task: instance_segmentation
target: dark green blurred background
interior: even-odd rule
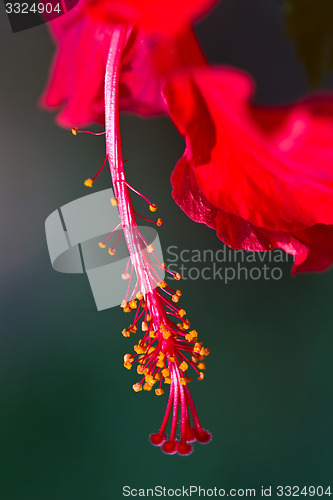
[[[97,313],[86,276],[56,274],[50,264],[44,234],[44,220],[56,208],[87,193],[81,182],[93,173],[104,158],[103,138],[73,135],[55,126],[52,116],[37,109],[37,101],[45,82],[53,48],[44,26],[12,35],[2,6],[0,10],[0,156],[1,166],[0,189],[1,286],[0,315],[0,500],[102,500],[122,498],[122,486],[138,487],[197,485],[222,488],[258,488],[271,485],[333,485],[333,401],[332,272],[289,278],[290,263],[284,263],[282,280],[235,280],[226,285],[219,280],[183,281],[183,303],[193,325],[213,352],[207,361],[206,381],[191,386],[203,424],[213,433],[213,441],[207,446],[197,445],[191,457],[167,456],[149,444],[147,436],[160,426],[166,400],[147,393],[136,394],[131,389],[137,374],[123,369],[123,354],[130,351],[135,339],[124,339],[120,332],[129,320],[116,308]],[[304,71],[284,33],[280,6],[274,0],[224,0],[217,10],[200,24],[197,32],[209,58],[216,63],[234,64],[251,72],[258,82],[257,102],[273,103],[298,98],[307,88]],[[166,222],[159,232],[163,246],[176,245],[181,249],[219,249],[222,245],[211,230],[190,221],[172,201],[169,176],[183,150],[183,142],[167,119],[143,121],[133,117],[122,117],[122,135],[129,181],[158,204],[159,214]],[[109,188],[107,171],[96,188]]]

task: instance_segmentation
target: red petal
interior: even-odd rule
[[[255,109],[247,101],[252,92],[251,79],[244,74],[230,69],[207,70],[193,70],[192,75],[179,75],[167,88],[166,95],[172,116],[181,133],[185,134],[187,147],[183,157],[189,164],[201,189],[212,204],[223,211],[237,215],[257,226],[276,231],[297,231],[317,223],[333,223],[333,205],[332,201],[333,187],[333,120],[326,111],[325,102],[333,107],[333,96],[322,99],[320,108],[317,100],[303,102],[291,108],[284,108],[284,116],[277,121],[274,111],[261,109],[261,114],[271,121],[270,127],[264,132],[255,119]]]
[[[62,108],[57,118],[59,124],[66,127],[81,126],[93,122],[104,123],[104,82],[106,62],[113,26],[102,23],[86,15],[84,8],[85,2],[81,0],[77,7],[62,17],[48,24],[58,46],[48,84],[41,99],[42,106],[53,109]],[[120,71],[119,104],[121,109],[145,115],[164,113],[166,107],[161,91],[164,75],[183,67],[206,64],[193,31],[189,28],[185,30],[176,38],[158,43],[154,39],[128,27],[128,39],[123,53]]]
[[[51,70],[48,84],[41,98],[41,103],[43,107],[54,109],[62,107],[57,119],[59,124],[66,127],[79,126],[92,122],[104,122],[104,101],[103,88],[106,60],[110,42],[111,30],[82,15],[81,9],[77,7],[62,17],[49,23],[57,45],[57,49]]]
[[[308,249],[307,245],[302,243],[293,235],[288,232],[267,230],[251,224],[244,219],[236,215],[224,211],[211,204],[199,187],[192,171],[184,159],[180,159],[173,172],[171,178],[173,189],[173,196],[176,202],[185,213],[191,218],[197,222],[203,223],[216,230],[218,237],[230,247],[237,249],[256,251],[268,251],[280,248],[293,255],[306,253]]]
[[[300,232],[293,233],[272,231],[254,226],[247,221],[235,215],[223,212],[212,205],[200,189],[187,163],[180,159],[171,177],[173,189],[173,196],[176,202],[187,215],[195,221],[203,223],[216,230],[218,237],[231,248],[263,252],[280,248],[290,254],[295,256],[295,262],[292,268],[292,274],[294,275],[300,272],[317,271],[323,271],[333,264],[333,225],[328,226],[319,224]]]
[[[130,111],[145,115],[166,112],[166,104],[161,91],[166,76],[180,69],[206,65],[206,61],[203,55],[192,28],[185,28],[175,39],[157,40],[153,37],[148,37],[139,32],[133,30],[125,48],[122,59],[120,78],[120,106],[122,110]]]
[[[155,34],[174,34],[182,30],[183,27],[193,22],[203,15],[216,4],[218,0],[182,0],[180,3],[179,0],[160,1],[154,0],[89,0],[87,7],[88,11],[95,17],[102,21],[109,23],[128,23],[137,25],[142,29],[147,32]]]
[[[326,226],[321,224],[317,224],[312,227],[302,232],[296,234],[295,236],[306,245],[308,249],[306,254],[296,256],[294,265],[292,269],[292,274],[295,274],[299,272],[318,271],[323,271],[329,267],[333,262],[333,225]]]
[[[242,73],[229,69],[220,70],[194,70],[191,75],[178,75],[166,88],[166,96],[172,116],[181,133],[186,136],[186,151],[172,174],[173,196],[181,208],[194,220],[202,222],[215,229],[220,239],[233,248],[262,251],[280,248],[297,257],[293,272],[325,269],[332,261],[332,229],[322,223],[333,224],[332,190],[333,186],[333,113],[333,95],[309,99],[295,106],[269,109],[252,106],[246,102],[252,93],[252,81]]]

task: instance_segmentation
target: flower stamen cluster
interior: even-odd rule
[[[137,373],[142,377],[132,386],[135,392],[154,390],[157,396],[163,395],[165,386],[170,386],[169,398],[160,430],[150,436],[150,441],[155,445],[161,445],[164,452],[169,454],[178,453],[184,455],[191,453],[193,441],[208,442],[211,436],[207,431],[203,430],[187,385],[191,380],[188,371],[193,369],[199,381],[204,379],[205,360],[210,351],[199,342],[196,330],[190,328],[190,321],[186,317],[185,309],[177,305],[183,295],[181,289],[172,289],[157,271],[167,272],[178,282],[181,278],[180,273],[170,271],[165,264],[158,259],[153,245],[144,238],[137,225],[136,216],[161,227],[163,219],[151,220],[134,211],[129,191],[134,192],[146,201],[150,212],[155,213],[158,207],[126,181],[122,156],[120,135],[118,101],[118,89],[119,67],[123,44],[126,37],[126,31],[120,28],[112,34],[105,78],[105,131],[107,156],[94,177],[88,179],[83,183],[90,188],[108,161],[115,194],[111,201],[112,206],[119,210],[120,222],[103,241],[99,242],[99,247],[104,250],[109,245],[108,252],[113,257],[120,238],[124,236],[129,252],[129,257],[122,278],[128,281],[127,291],[121,307],[125,313],[136,312],[131,324],[122,330],[122,335],[127,338],[141,330],[144,336],[135,343],[133,354],[127,353],[124,357],[124,367],[129,370],[136,364]],[[110,247],[109,242],[117,230],[120,230],[116,240]],[[167,440],[166,428],[170,418],[171,424],[169,437]],[[74,128],[71,133],[87,132]]]

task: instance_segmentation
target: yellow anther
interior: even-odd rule
[[[155,204],[151,204],[150,206],[149,204],[149,208],[151,212],[155,212],[157,210],[157,206]]]
[[[148,323],[149,321],[150,323],[151,317],[148,313],[147,315],[147,319],[146,317]]]
[[[175,360],[175,356],[174,355],[170,355],[169,357],[168,355],[168,361],[170,362],[174,362]]]
[[[159,330],[163,333],[168,331],[167,326],[163,324],[161,324],[159,329],[161,329]]]
[[[183,329],[188,330],[190,327],[190,321],[187,319],[184,320],[182,325]]]
[[[136,295],[136,298],[141,301],[142,299],[143,301],[143,295],[141,291],[138,291]]]
[[[100,248],[105,249],[106,248],[106,244],[102,242],[99,242],[98,245]]]
[[[210,354],[210,350],[207,348],[202,348],[200,351],[200,356],[206,357]]]
[[[138,365],[137,368],[137,373],[139,374],[143,374],[145,369],[144,368],[142,365]]]
[[[139,383],[137,383],[132,386],[132,387],[135,392],[138,392],[142,390],[142,385]]]
[[[180,364],[179,368],[183,371],[186,371],[188,368],[188,364],[184,361]]]
[[[181,385],[186,385],[187,383],[185,378],[180,378],[179,380]]]
[[[136,309],[137,307],[137,300],[136,302],[133,298],[133,300],[131,300],[129,304],[130,304],[131,309]]]
[[[124,355],[124,363],[129,362],[133,363],[134,361],[133,357],[132,356],[132,355],[127,353],[127,354]]]
[[[111,205],[114,206],[118,206],[118,202],[117,198],[112,197],[110,200],[111,201]]]
[[[111,256],[115,255],[116,251],[116,249],[114,248],[110,248],[109,247],[108,252]]]
[[[129,327],[129,331],[132,333],[136,333],[137,332],[137,328],[136,325],[130,325]]]
[[[145,383],[143,387],[144,390],[149,391],[152,389],[152,385],[151,387],[148,383]]]
[[[195,364],[196,363],[198,362],[200,358],[197,354],[193,354],[192,356],[192,360]]]
[[[155,351],[155,347],[151,346],[148,351],[148,354],[150,354]]]
[[[128,302],[125,300],[123,300],[120,306],[122,308],[124,308],[128,306]]]
[[[175,293],[172,297],[172,301],[175,303],[177,303],[179,300],[179,296],[176,294]]]
[[[165,288],[167,285],[166,281],[164,280],[162,280],[159,284],[158,282],[158,286],[161,288]]]
[[[144,344],[140,344],[139,342],[139,344],[134,346],[134,351],[138,354],[142,354],[146,352],[146,346]]]
[[[169,331],[167,331],[163,333],[163,338],[166,340],[170,338],[171,334]]]
[[[199,364],[198,362],[198,366],[197,364],[199,370],[205,370],[206,366],[204,362],[200,362]]]
[[[153,382],[153,380],[154,380],[152,375],[148,373],[147,373],[145,377],[145,381],[148,383]]]
[[[149,328],[147,323],[148,322],[144,321],[142,323],[142,331],[148,331]]]
[[[198,380],[203,380],[204,378],[204,374],[205,373],[201,372],[199,374]]]
[[[151,244],[147,246],[147,251],[148,253],[152,253],[154,252],[154,248],[152,244]]]
[[[182,274],[178,273],[173,277],[177,280],[180,280],[181,279],[181,275]]]
[[[123,280],[125,280],[129,279],[130,276],[129,273],[124,273],[121,275]]]
[[[167,264],[166,263],[162,263],[161,266],[162,268],[166,269],[167,268]]]
[[[156,390],[155,388],[155,394],[159,396],[163,394],[164,394],[164,392],[161,388],[157,388]]]
[[[129,331],[124,328],[122,331],[122,335],[125,337],[130,337],[130,331]]]
[[[93,184],[93,180],[90,178],[89,178],[84,181],[84,185],[87,187],[92,188]]]
[[[180,309],[179,312],[178,312],[181,317],[184,317],[186,315],[186,311],[184,309]]]
[[[198,335],[196,331],[197,330],[193,330],[189,332],[185,337],[185,338],[188,342],[192,342],[192,341],[197,339],[197,335]]]
[[[165,353],[164,353],[161,351],[160,350],[158,357],[158,359],[163,360],[165,359]]]
[[[202,342],[198,342],[194,345],[193,349],[193,352],[196,353],[198,353],[199,354],[202,347]]]
[[[154,377],[158,382],[161,378],[161,374],[162,373],[158,372],[156,373],[155,373]]]
[[[185,376],[185,380],[187,384],[191,382],[193,380],[191,378],[187,376],[186,378]]]
[[[159,226],[162,226],[163,224],[163,220],[160,218],[158,218],[156,223],[158,227]]]
[[[164,383],[169,384],[171,384],[171,378],[169,377],[165,377],[164,382]]]
[[[153,330],[151,330],[149,334],[152,339],[153,337],[153,339],[157,337],[156,332]]]
[[[181,290],[177,290],[175,293],[180,297],[182,296],[182,291]]]
[[[166,363],[162,360],[160,360],[156,363],[156,367],[157,366],[160,368],[164,368],[165,364]]]
[[[151,386],[153,386],[156,382],[156,381],[152,375],[148,374],[145,377],[145,381]]]
[[[72,134],[75,136],[77,135],[78,129],[79,128],[75,127],[71,129]]]
[[[131,312],[131,308],[129,306],[126,306],[126,308],[125,306],[123,310],[126,314],[127,313]]]
[[[162,375],[166,378],[170,376],[169,370],[168,368],[164,368],[162,371]]]
[[[132,363],[128,361],[124,363],[124,367],[128,369],[131,369],[132,367]]]

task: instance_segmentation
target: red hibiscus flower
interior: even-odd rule
[[[126,182],[121,150],[119,108],[148,114],[165,111],[166,105],[161,91],[166,79],[174,72],[185,67],[205,66],[206,62],[191,29],[184,27],[170,38],[142,32],[135,26],[108,24],[86,15],[85,4],[82,3],[65,18],[51,24],[58,49],[48,88],[43,97],[44,106],[62,107],[57,121],[64,126],[77,125],[91,121],[105,121],[105,132],[107,156],[101,168],[93,178],[85,180],[85,185],[91,188],[97,176],[108,160],[116,198],[113,202],[114,206],[118,206],[121,222],[99,246],[113,257],[120,236],[124,235],[131,256],[122,277],[129,280],[127,293],[122,303],[124,312],[135,312],[135,316],[130,325],[121,332],[125,337],[136,334],[140,325],[144,335],[134,347],[134,354],[125,354],[124,365],[129,370],[136,363],[138,373],[142,377],[133,386],[133,391],[150,390],[155,386],[155,394],[159,396],[164,394],[162,383],[171,386],[165,414],[158,432],[151,435],[151,442],[169,454],[178,453],[184,455],[191,453],[193,440],[206,444],[212,437],[202,427],[187,385],[191,380],[188,373],[192,369],[200,381],[204,379],[205,360],[210,351],[197,341],[197,330],[189,330],[190,322],[186,317],[186,311],[177,305],[182,295],[181,290],[172,288],[164,280],[160,281],[156,269],[166,269],[177,281],[182,278],[179,273],[172,273],[155,256],[153,246],[148,244],[139,230],[129,193],[130,189],[140,194]],[[114,232],[122,225],[121,234],[112,245]],[[162,219],[152,220],[142,217],[160,227],[163,223]],[[150,210],[155,213],[157,207],[142,195],[148,202]],[[170,418],[171,430],[168,437],[165,431]],[[73,133],[83,132],[74,127]],[[179,429],[180,439],[176,438]]]
[[[59,125],[66,127],[80,126],[93,122],[104,123],[104,82],[106,63],[112,34],[117,26],[98,19],[89,14],[94,12],[91,7],[88,14],[85,8],[88,1],[82,0],[75,8],[64,16],[49,23],[50,29],[57,47],[47,87],[40,101],[42,107],[49,109],[62,109],[56,118]],[[121,61],[119,91],[119,101],[121,110],[134,112],[143,115],[151,115],[166,112],[166,106],[161,91],[164,81],[164,75],[181,68],[206,64],[205,60],[192,29],[187,26],[171,39],[157,40],[155,36],[145,34],[132,26],[126,27],[126,39]],[[102,6],[109,4],[97,4],[99,14]]]
[[[44,106],[61,109],[57,122],[67,127],[105,119],[106,148],[108,160],[116,198],[111,202],[118,207],[121,222],[99,246],[113,257],[120,235],[111,246],[115,231],[121,226],[131,256],[122,279],[129,279],[127,293],[121,305],[125,313],[135,312],[134,320],[122,332],[125,337],[137,334],[139,325],[144,334],[134,347],[134,353],[124,355],[124,366],[129,370],[136,364],[140,380],[132,386],[135,392],[154,389],[157,396],[163,395],[162,382],[171,387],[164,417],[158,432],[150,437],[152,443],[161,447],[165,453],[191,454],[193,441],[205,443],[212,437],[201,426],[188,386],[190,369],[202,381],[209,350],[198,341],[198,332],[191,329],[184,309],[178,305],[183,293],[159,279],[156,269],[166,269],[178,282],[181,276],[168,270],[155,256],[153,246],[146,241],[139,230],[130,195],[130,189],[147,200],[151,213],[158,208],[127,183],[122,158],[119,118],[119,108],[145,114],[168,112],[186,139],[186,148],[172,175],[173,196],[182,209],[193,219],[216,229],[218,236],[231,247],[259,251],[272,250],[278,247],[295,256],[294,271],[321,270],[330,265],[333,254],[332,233],[333,216],[332,193],[333,184],[332,159],[333,122],[330,117],[333,111],[333,97],[325,96],[308,99],[295,105],[270,109],[251,105],[250,100],[253,90],[252,80],[245,74],[229,68],[213,69],[208,67],[188,23],[214,3],[202,0],[160,3],[153,0],[82,0],[77,8],[51,25],[58,48],[48,87],[43,97]],[[98,174],[84,182],[88,188],[92,186]],[[161,227],[162,220],[143,219]],[[169,436],[165,432],[170,419],[171,425]]]
[[[165,91],[170,113],[181,134],[186,137],[186,148],[172,175],[173,197],[178,204],[193,220],[204,223],[216,230],[219,238],[235,249],[266,251],[279,247],[296,257],[293,272],[325,269],[331,264],[333,257],[333,205],[332,201],[333,189],[333,95],[313,97],[293,105],[271,108],[256,106],[250,102],[253,92],[253,83],[249,76],[231,68],[194,70],[177,76],[167,86]]]

